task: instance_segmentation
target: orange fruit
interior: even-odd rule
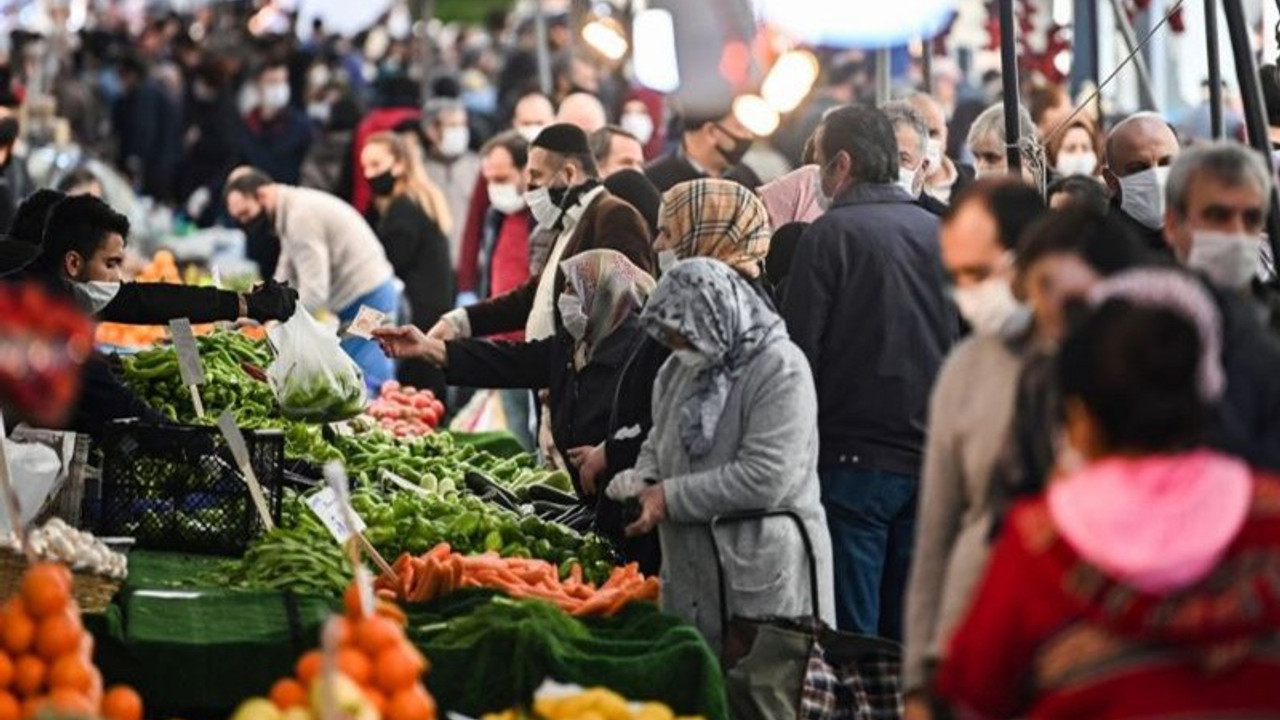
[[[437,711],[435,701],[420,684],[415,684],[409,688],[400,691],[394,694],[387,703],[387,709],[384,716],[385,720],[435,720]]]
[[[270,691],[269,698],[279,709],[286,710],[296,707],[306,707],[308,703],[307,691],[301,683],[291,678],[286,678],[277,682]]]
[[[357,583],[352,582],[345,591],[343,596],[345,613],[348,618],[355,619],[363,618],[363,614],[359,591]]]
[[[336,660],[338,670],[360,686],[368,686],[373,674],[373,664],[365,654],[353,648],[339,650]]]
[[[387,699],[385,695],[376,689],[367,687],[362,689],[362,693],[371,706],[378,710],[379,715],[385,715],[387,706]]]
[[[35,645],[38,655],[45,660],[50,661],[77,650],[80,646],[83,628],[78,618],[67,613],[60,613],[43,618],[37,627]]]
[[[47,673],[46,664],[36,657],[31,655],[26,655],[19,658],[15,665],[15,670],[13,687],[20,696],[29,698],[39,693],[44,686]]]
[[[8,688],[12,683],[14,676],[14,665],[8,654],[0,652],[0,688]]]
[[[59,713],[81,717],[93,717],[97,714],[95,708],[85,693],[67,688],[55,688],[46,698],[46,707]]]
[[[21,702],[21,716],[22,720],[31,720],[43,711],[45,704],[45,699],[42,697],[30,697]]]
[[[323,661],[321,652],[317,650],[304,654],[298,661],[295,668],[295,674],[304,686],[310,687],[311,683],[320,673]]]
[[[103,698],[101,705],[101,714],[108,720],[143,720],[143,701],[137,692],[128,686],[118,685],[109,689]]]
[[[93,689],[95,669],[91,663],[72,653],[58,658],[50,667],[48,685],[54,689],[64,688],[74,690],[81,693],[88,693]]]
[[[15,598],[4,609],[5,618],[2,636],[4,648],[13,656],[21,655],[29,650],[35,638],[37,628],[32,619],[28,616],[23,608],[21,601]]]
[[[21,705],[13,695],[6,691],[0,691],[0,720],[20,720],[21,714]]]
[[[369,656],[374,658],[383,649],[402,640],[403,633],[400,627],[393,621],[380,616],[375,616],[356,622],[354,629],[355,644]]]
[[[374,664],[374,675],[378,688],[387,693],[392,695],[413,685],[417,682],[425,666],[425,661],[417,651],[406,643],[400,642],[386,648],[379,653]]]
[[[35,618],[43,618],[62,611],[70,602],[71,585],[65,570],[62,566],[51,563],[40,563],[30,568],[23,577],[21,592],[24,605],[28,613]]]

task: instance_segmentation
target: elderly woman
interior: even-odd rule
[[[1005,112],[1003,104],[998,103],[989,107],[975,119],[969,131],[967,142],[973,157],[977,177],[1005,174],[1009,172],[1006,148]],[[1038,141],[1036,128],[1027,110],[1019,106],[1019,146],[1023,177],[1036,187],[1044,189],[1046,173],[1044,153]]]
[[[722,528],[717,536],[724,553],[730,615],[752,616],[816,614],[831,623],[834,618],[831,551],[817,477],[817,405],[812,377],[804,354],[789,340],[782,320],[734,269],[718,261],[700,258],[677,263],[662,278],[640,320],[647,331],[674,352],[660,371],[653,389],[654,421],[635,468],[614,479],[608,494],[615,499],[638,498],[641,515],[627,530],[628,534],[659,533],[663,555],[663,608],[693,623],[718,651],[721,644],[720,592],[709,524],[717,516],[755,510],[791,509],[800,515],[814,546],[820,596],[811,599],[804,548],[798,529],[785,518],[750,521]]]
[[[718,179],[701,179],[676,185],[664,194],[659,218],[659,233],[654,244],[661,263],[698,257],[717,259],[731,266],[761,294],[772,302],[771,290],[768,286],[763,265],[768,253],[772,233],[767,208],[756,195],[739,183]]]

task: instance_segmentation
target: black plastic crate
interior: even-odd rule
[[[139,548],[223,555],[240,555],[264,529],[248,488],[223,437],[216,427],[148,424],[126,419],[109,424],[102,439],[102,477],[99,490],[86,496],[85,514],[97,536],[133,536]],[[283,434],[277,430],[245,431],[250,460],[274,522],[280,524],[282,505],[282,475],[285,467]]]

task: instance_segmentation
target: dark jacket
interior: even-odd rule
[[[685,156],[683,152],[679,150],[655,160],[645,166],[644,173],[657,189],[662,193],[681,183],[710,177],[707,173],[694,166]],[[754,192],[762,183],[757,174],[746,165],[740,164],[731,168],[724,173],[723,179],[738,182]]]
[[[241,126],[234,98],[229,91],[223,91],[211,102],[195,102],[190,107],[190,124],[198,133],[196,140],[186,149],[181,161],[181,171],[175,179],[175,198],[183,202],[200,187],[208,188],[215,199],[221,196],[220,190],[226,177],[236,165],[239,135]],[[217,215],[220,203],[214,200],[207,215],[211,218]]]
[[[113,125],[118,142],[118,165],[137,175],[143,193],[160,200],[172,199],[173,193],[174,171],[182,155],[182,119],[180,106],[157,81],[146,79],[120,97],[113,109]]]
[[[431,328],[452,305],[453,294],[451,265],[447,240],[436,223],[409,196],[400,196],[391,200],[377,225],[377,234],[397,277],[405,284],[405,293],[410,305],[413,324],[425,330]],[[446,390],[443,374],[435,367],[422,361],[403,361],[398,377],[403,382],[420,387],[428,387],[440,397]]]
[[[1209,288],[1217,302],[1222,319],[1222,362],[1227,382],[1224,395],[1217,408],[1215,420],[1210,429],[1209,442],[1213,447],[1242,458],[1255,467],[1271,471],[1280,471],[1280,342],[1260,322],[1254,302],[1247,296]]]
[[[300,183],[302,165],[308,153],[312,139],[312,127],[310,119],[302,112],[292,107],[287,107],[269,121],[260,118],[256,111],[246,119],[239,143],[240,157],[244,164],[251,165],[267,173],[276,182],[288,185],[296,185]]]
[[[655,263],[647,226],[643,218],[635,208],[605,191],[592,200],[579,220],[561,256],[562,261],[589,250],[598,249],[612,249],[621,253],[642,270],[654,275]],[[523,329],[534,302],[541,273],[532,275],[521,287],[498,297],[483,301],[466,309],[473,336],[479,337]],[[563,284],[563,278],[557,267],[557,291]]]
[[[206,323],[222,321],[233,321],[240,318],[238,293],[211,288],[162,283],[123,283],[115,297],[97,313],[95,319],[102,322],[112,322],[126,324],[149,325],[165,324],[176,318],[186,318],[195,323]]]
[[[940,217],[947,211],[949,206],[936,198],[927,193],[923,193],[915,200],[915,204],[928,212],[935,217]]]
[[[831,210],[812,224],[800,242],[795,255],[783,312],[791,337],[806,354],[812,366],[819,398],[820,464],[825,467],[844,465],[917,476],[920,469],[928,398],[937,373],[956,336],[955,314],[950,305],[939,247],[937,218],[915,205],[909,195],[897,186],[858,184],[837,199]]]
[[[1173,254],[1164,236],[1163,229],[1152,229],[1136,220],[1121,208],[1119,202],[1113,199],[1110,206],[1110,214],[1114,215],[1127,229],[1135,238],[1139,239],[1147,249],[1166,259],[1172,259]]]
[[[168,424],[168,420],[149,406],[119,380],[106,358],[96,352],[87,359],[82,372],[80,393],[68,423],[68,429],[100,439],[108,423],[117,420],[132,418],[140,418],[148,423]]]

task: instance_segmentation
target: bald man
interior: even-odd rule
[[[608,123],[605,109],[601,102],[594,96],[586,93],[575,93],[563,98],[557,116],[556,121],[560,123],[566,123],[577,126],[589,135],[604,127]]]
[[[531,142],[548,126],[555,122],[555,109],[552,103],[544,94],[534,92],[521,97],[515,106],[513,113],[512,126],[527,142]]]
[[[924,117],[929,133],[927,151],[930,171],[924,185],[924,192],[945,204],[949,204],[952,197],[957,196],[974,178],[975,172],[973,166],[953,162],[945,153],[948,141],[949,130],[943,106],[931,95],[917,91],[906,98],[907,102]]]
[[[1112,210],[1122,222],[1152,250],[1164,254],[1169,254],[1169,248],[1164,239],[1165,189],[1171,167],[1180,150],[1177,138],[1168,124],[1156,113],[1140,113],[1129,117],[1113,128],[1106,141],[1106,163],[1103,174],[1112,195]]]

